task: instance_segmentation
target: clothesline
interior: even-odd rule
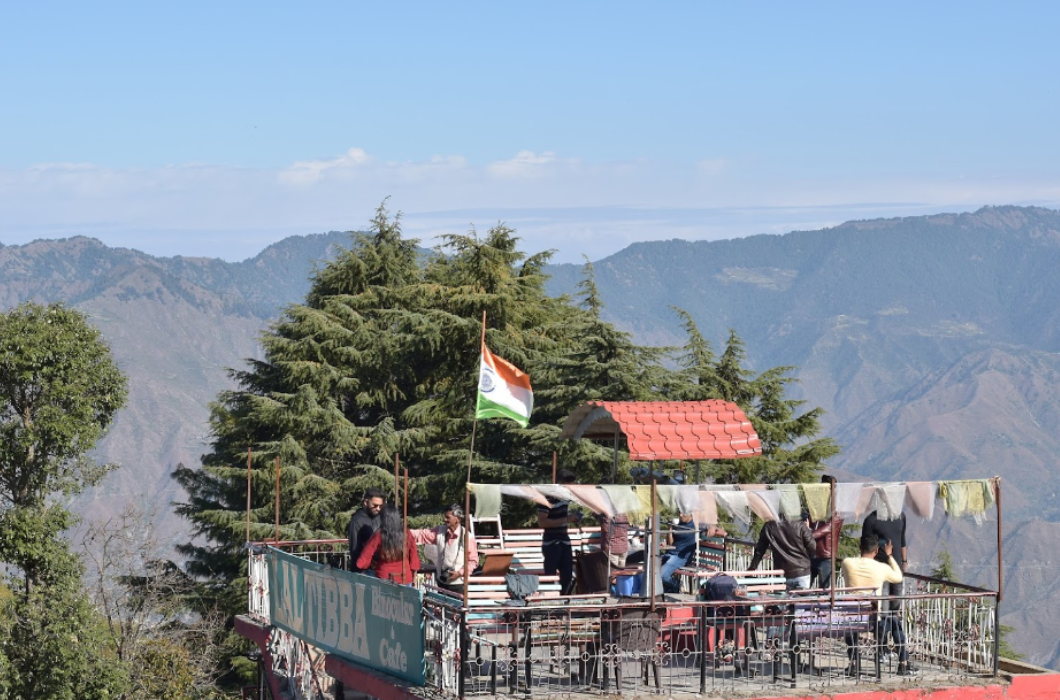
[[[697,523],[717,524],[719,508],[746,528],[750,525],[752,513],[765,521],[800,518],[806,511],[814,521],[827,520],[832,513],[830,485],[823,483],[801,484],[701,485],[656,485],[656,508],[691,514]],[[995,502],[996,478],[982,479],[905,482],[841,482],[836,484],[834,512],[848,521],[859,520],[874,510],[882,521],[897,519],[907,510],[930,521],[934,516],[936,500],[942,500],[944,511],[951,517],[972,516],[978,523]],[[479,518],[499,516],[503,496],[522,498],[547,506],[552,501],[571,501],[608,518],[622,513],[634,521],[652,514],[651,485],[625,485],[489,484],[467,483],[468,490],[475,495],[475,516]]]

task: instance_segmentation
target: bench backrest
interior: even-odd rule
[[[511,569],[514,572],[541,572],[543,568],[542,537],[543,529],[529,529],[509,530],[504,533],[504,550],[513,553]],[[592,547],[600,547],[601,541],[600,527],[587,527],[583,528],[569,528],[573,551],[586,551]],[[495,548],[495,544],[488,540],[476,540],[480,550]]]

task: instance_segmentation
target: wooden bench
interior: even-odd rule
[[[543,570],[542,538],[543,530],[539,528],[508,530],[504,532],[503,548],[497,547],[498,538],[475,539],[480,550],[499,549],[513,553],[512,568],[513,573],[532,573],[541,574]],[[600,548],[602,540],[599,526],[582,528],[570,527],[569,532],[573,552],[586,551],[592,548]]]
[[[779,592],[786,590],[786,579],[783,570],[727,571],[707,570],[691,567],[684,567],[677,570],[677,574],[689,579],[693,594],[698,592],[699,583],[722,573],[733,577],[736,581],[737,586],[742,588],[750,595]]]

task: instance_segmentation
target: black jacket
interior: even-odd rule
[[[347,527],[347,534],[350,556],[348,566],[349,571],[361,571],[355,567],[355,563],[368,540],[379,528],[381,519],[377,516],[372,516],[363,506],[352,515]]]
[[[772,549],[775,568],[783,569],[786,579],[796,578],[810,574],[810,561],[815,551],[815,544],[811,531],[803,520],[767,522],[763,528],[754,550],[754,556],[750,565],[751,570],[756,569],[768,549]]]

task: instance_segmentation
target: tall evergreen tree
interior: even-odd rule
[[[735,460],[716,460],[706,465],[706,473],[720,483],[796,483],[812,481],[822,469],[825,461],[839,452],[839,446],[830,437],[819,437],[821,408],[799,412],[805,402],[787,397],[787,392],[795,379],[791,377],[792,367],[771,368],[757,375],[746,366],[746,347],[735,331],[730,331],[723,354],[716,358],[708,341],[704,338],[687,312],[676,309],[683,322],[688,339],[681,358],[683,380],[676,385],[675,397],[685,400],[701,400],[718,398],[734,402],[742,408],[755,428],[762,445],[762,456]]]
[[[179,468],[175,474],[190,496],[177,510],[191,521],[197,540],[182,547],[189,572],[204,579],[206,594],[227,602],[234,613],[244,605],[247,451],[252,449],[250,538],[267,539],[274,537],[274,463],[280,458],[280,539],[340,536],[366,486],[392,487],[392,465],[397,454],[410,476],[409,511],[415,523],[436,517],[448,503],[463,501],[469,465],[473,482],[535,482],[549,479],[553,450],[586,481],[603,480],[610,475],[613,445],[557,439],[564,420],[576,406],[590,399],[649,400],[671,397],[687,378],[666,368],[669,349],[641,347],[602,318],[603,305],[588,264],[579,304],[546,295],[544,267],[552,253],[523,254],[513,230],[500,224],[485,232],[446,236],[433,255],[424,255],[415,241],[400,238],[400,219],[379,208],[368,233],[353,235],[351,247],[317,272],[304,302],[290,307],[261,337],[265,356],[232,373],[238,388],[220,393],[211,413],[212,447],[199,468]],[[506,420],[473,421],[483,312],[487,319],[485,341],[491,350],[529,373],[535,386],[535,411],[527,429]],[[734,346],[726,365],[710,369],[742,371],[740,349]],[[507,517],[513,525],[532,514],[517,507]],[[474,426],[474,453],[468,450]]]

